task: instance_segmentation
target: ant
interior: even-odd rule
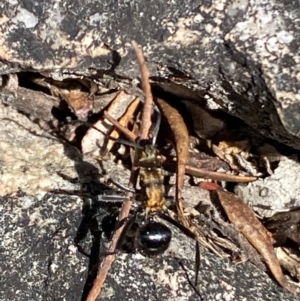
[[[136,150],[136,154],[138,157],[137,165],[140,169],[140,184],[141,188],[137,196],[137,202],[139,205],[134,214],[127,220],[119,241],[117,245],[117,249],[121,248],[123,242],[128,232],[134,224],[138,224],[138,228],[134,240],[134,248],[146,255],[155,255],[162,254],[169,246],[172,236],[172,232],[167,226],[162,223],[155,221],[157,215],[163,217],[167,209],[165,198],[164,179],[164,174],[161,165],[161,158],[157,149],[153,144],[148,141],[144,141],[144,145],[138,144]]]
[[[164,186],[164,174],[162,168],[162,159],[156,146],[156,139],[160,125],[161,116],[160,112],[153,102],[153,98],[149,81],[149,73],[143,53],[135,41],[131,41],[137,56],[141,71],[142,76],[141,81],[144,94],[144,103],[142,115],[142,120],[139,132],[141,140],[137,141],[133,138],[134,143],[123,143],[135,147],[135,154],[133,162],[133,166],[130,178],[130,186],[136,182],[138,170],[141,189],[136,197],[138,208],[132,216],[130,216],[131,201],[131,197],[125,198],[120,215],[120,219],[106,255],[115,255],[122,245],[125,237],[129,235],[129,230],[134,230],[134,224],[136,227],[133,238],[133,246],[135,250],[139,250],[146,255],[155,255],[163,253],[169,247],[172,237],[172,232],[166,225],[155,220],[159,216],[177,227],[192,238],[196,240],[196,272],[195,283],[197,284],[198,273],[200,265],[200,255],[197,235],[193,233],[182,225],[166,214],[167,208],[164,195],[165,191]],[[106,256],[98,270],[97,276],[91,290],[88,295],[87,300],[91,301],[96,299],[100,292],[110,267],[116,256]],[[113,124],[124,134],[130,139],[135,135],[112,118],[108,113],[104,111],[105,118]],[[151,122],[151,118],[153,107],[158,113],[156,119],[156,124],[153,130],[152,140],[149,138]],[[202,299],[200,294],[190,280],[188,280],[198,296]],[[129,191],[136,193],[135,189]],[[176,207],[180,207],[178,205],[176,200]],[[179,195],[177,190],[176,197]],[[178,214],[182,214],[181,210]]]
[[[169,215],[167,211],[168,209],[165,197],[164,174],[162,167],[162,158],[156,145],[156,141],[161,123],[161,113],[157,106],[153,104],[156,117],[155,125],[152,130],[152,137],[147,139],[139,140],[132,143],[126,140],[110,138],[118,142],[135,148],[135,153],[134,166],[139,168],[139,178],[140,190],[129,188],[111,179],[111,182],[125,190],[132,192],[136,195],[134,206],[133,213],[127,217],[118,221],[116,227],[115,231],[124,226],[115,246],[114,250],[102,253],[100,256],[114,255],[124,249],[124,243],[128,238],[132,238],[130,250],[137,251],[146,256],[151,256],[163,254],[169,248],[172,238],[172,232],[168,226],[156,220],[162,219],[176,227],[189,237],[196,241],[195,264],[195,279],[193,282],[188,278],[189,283],[201,300],[203,299],[196,287],[198,280],[200,265],[200,250],[197,235]],[[124,202],[128,197],[108,195],[97,196],[97,200],[108,203]],[[109,116],[108,120],[114,124],[121,131],[123,129],[117,126],[118,122]],[[96,127],[86,122],[83,122],[105,135],[107,135]],[[180,265],[187,274],[187,272],[180,259],[179,262]],[[91,197],[88,193],[81,193],[82,196]]]
[[[118,142],[135,147],[135,166],[139,168],[139,180],[141,189],[138,192],[134,189],[123,187],[121,188],[131,191],[137,195],[135,204],[138,207],[132,215],[119,222],[120,226],[126,223],[117,243],[116,251],[121,250],[126,237],[134,227],[135,231],[133,238],[133,249],[138,251],[142,254],[148,256],[159,255],[165,252],[169,247],[172,237],[172,233],[169,227],[162,223],[157,221],[157,217],[161,218],[175,226],[187,235],[196,241],[196,269],[195,285],[197,281],[200,262],[200,257],[199,246],[196,235],[190,230],[167,214],[167,206],[165,197],[164,176],[164,172],[162,168],[162,158],[156,146],[156,141],[161,121],[161,112],[154,103],[154,110],[156,113],[156,123],[152,135],[152,139],[140,140],[133,144],[123,140],[117,139]],[[112,180],[113,183],[120,186],[118,183]]]

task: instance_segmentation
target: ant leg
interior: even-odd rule
[[[136,193],[136,190],[133,188],[128,187],[111,178],[109,178],[108,182],[110,182],[114,184],[116,186],[125,191],[129,192]]]
[[[115,142],[119,142],[118,143],[133,147],[134,148],[139,149],[143,149],[143,147],[137,143],[131,142],[126,140],[120,139],[119,138],[115,140],[117,141]]]
[[[176,227],[180,230],[185,234],[191,238],[195,240],[197,240],[197,236],[190,230],[172,218],[166,214],[164,213],[158,213],[158,216],[163,219],[170,223]]]
[[[195,287],[196,287],[198,283],[198,279],[200,268],[201,261],[200,260],[200,246],[198,240],[196,240],[196,245],[195,262],[195,285],[194,283]]]
[[[199,296],[200,300],[199,298],[200,301],[206,300],[204,298],[198,290],[196,286],[196,284],[195,284],[190,280],[187,269],[186,268],[181,260],[179,260],[179,264],[186,274],[187,279],[189,284],[193,289],[195,293]]]
[[[126,237],[128,232],[136,221],[137,213],[137,211],[133,216],[129,218],[125,218],[126,222],[126,223],[120,236],[116,245],[116,247],[115,251],[117,250],[121,250]],[[123,221],[121,221],[120,222],[123,226]],[[121,225],[118,225],[118,229],[120,226]]]
[[[201,264],[200,257],[200,248],[199,243],[197,239],[197,236],[190,230],[183,225],[178,222],[169,216],[163,213],[159,213],[158,216],[175,226],[185,234],[196,241],[195,263],[195,282],[193,283],[190,281],[189,281],[191,285],[197,294],[201,297],[197,289],[196,288],[198,282],[200,267],[200,262]]]
[[[97,201],[109,203],[121,203],[129,199],[127,198],[129,197],[118,195],[102,195],[97,197]]]

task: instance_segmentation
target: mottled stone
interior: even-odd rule
[[[239,117],[261,134],[300,149],[299,128],[299,29],[300,11],[298,1],[260,1],[256,0],[184,1],[137,0],[129,1],[66,1],[3,0],[0,5],[0,63],[1,85],[0,95],[2,102],[14,107],[14,100],[30,102],[30,97],[18,99],[17,87],[6,87],[7,74],[32,71],[57,80],[85,75],[90,78],[97,78],[98,83],[106,85],[109,80],[117,87],[126,81],[127,85],[140,74],[130,40],[136,40],[143,48],[153,80],[157,85],[175,92],[177,96],[199,100],[213,110],[219,108],[232,115]],[[62,179],[56,173],[67,170],[72,177],[82,161],[80,157],[70,155],[67,149],[56,141],[51,141],[28,133],[31,142],[24,143],[25,136],[14,133],[11,137],[4,130],[1,137],[6,148],[15,147],[16,153],[4,152],[1,147],[1,178],[5,172],[6,182],[2,180],[1,187],[5,193],[14,194],[19,187],[28,193],[0,199],[1,259],[1,300],[80,300],[86,295],[99,262],[97,258],[89,260],[78,252],[74,242],[83,220],[81,199],[47,195],[29,196],[37,188],[60,188]],[[167,253],[161,258],[150,260],[132,255],[121,255],[112,269],[103,293],[106,300],[145,300],[200,300],[189,285],[184,273],[177,261]],[[248,263],[236,265],[212,255],[207,250],[201,249],[201,271],[199,289],[206,300],[296,300],[266,275]],[[194,265],[194,242],[174,231],[174,237],[178,237],[175,255],[183,260],[191,276]],[[99,233],[89,225],[94,232],[90,238],[87,250],[99,250]],[[85,168],[95,177],[99,169],[84,163]],[[20,150],[16,145],[15,137],[20,137]],[[10,127],[10,122],[1,121],[2,126]],[[32,148],[41,156],[31,155]],[[39,175],[45,177],[45,182],[41,181]],[[53,161],[47,165],[47,159]]]
[[[299,52],[299,3],[294,1],[281,3],[244,0],[240,1],[176,1],[166,1],[152,0],[145,3],[140,0],[120,2],[103,1],[99,2],[49,1],[45,3],[37,1],[16,1],[3,1],[1,5],[2,15],[0,21],[0,70],[1,74],[30,70],[41,72],[56,79],[60,79],[75,73],[89,76],[97,74],[97,70],[114,76],[121,76],[132,79],[140,74],[130,42],[133,38],[141,45],[147,58],[151,73],[159,84],[162,78],[168,78],[173,87],[176,83],[192,88],[196,97],[205,97],[207,101],[216,103],[225,111],[242,119],[248,124],[264,135],[299,149],[300,145],[299,134]],[[189,80],[170,79],[174,72],[189,76]]]

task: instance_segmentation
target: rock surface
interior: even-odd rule
[[[48,195],[42,198],[35,198],[20,193],[16,198],[9,197],[1,198],[1,261],[0,268],[2,272],[0,300],[14,300],[18,301],[33,300],[84,300],[89,289],[99,263],[99,255],[104,243],[101,231],[81,214],[82,200],[74,197],[60,197]],[[194,261],[195,243],[180,232],[172,228],[174,239],[170,248],[164,255],[153,258],[147,258],[137,254],[119,254],[118,258],[110,272],[99,300],[152,300],[201,300],[189,284],[188,279],[194,281]],[[260,271],[248,262],[235,265],[230,260],[218,258],[205,249],[201,248],[201,268],[197,287],[203,300],[259,300],[263,301],[296,300],[293,296],[273,282],[268,275]],[[81,232],[86,226],[90,231],[81,243],[85,251],[93,255],[90,259],[80,253],[73,239],[82,239]],[[185,268],[179,264],[180,260]]]
[[[248,0],[238,1],[223,0],[216,3],[209,1],[203,3],[199,1],[167,1],[151,0],[147,5],[141,0],[118,3],[107,1],[95,2],[83,1],[76,3],[70,0],[61,2],[48,1],[47,4],[32,0],[30,1],[3,1],[2,6],[2,16],[0,26],[0,73],[6,74],[24,71],[37,71],[57,79],[83,74],[100,77],[100,81],[107,83],[107,78],[121,82],[122,78],[133,79],[140,73],[130,43],[133,38],[142,46],[154,80],[166,90],[174,91],[179,96],[196,99],[212,108],[218,107],[232,115],[239,117],[262,134],[300,149],[299,130],[299,33],[299,4],[295,1],[287,3],[252,1]],[[13,103],[13,94],[9,100],[6,91],[3,98]],[[193,91],[184,89],[179,84],[186,86]]]
[[[2,102],[23,111],[20,104],[30,102],[30,92],[26,98],[18,96],[19,83],[9,81],[9,74],[17,73],[18,78],[26,72],[37,72],[57,80],[85,76],[96,79],[104,85],[126,86],[130,88],[139,71],[130,43],[133,38],[142,46],[155,84],[164,90],[212,109],[220,109],[243,120],[261,134],[300,150],[299,97],[299,29],[300,11],[298,2],[263,2],[255,0],[229,1],[166,1],[152,0],[147,2],[139,0],[114,2],[105,0],[100,2],[82,1],[5,1],[1,2],[0,35],[0,72],[2,76],[0,95]],[[1,121],[1,136],[0,155],[1,169],[0,182],[1,194],[17,195],[1,198],[0,207],[1,250],[0,255],[1,285],[0,300],[84,300],[99,262],[97,255],[90,260],[79,252],[73,239],[81,237],[82,224],[87,223],[89,228],[86,246],[88,251],[96,255],[103,246],[101,231],[86,221],[82,211],[83,204],[81,198],[61,197],[43,193],[40,189],[75,188],[59,176],[60,172],[72,177],[95,177],[99,170],[96,165],[83,160],[80,154],[49,138],[40,129],[13,110],[1,105],[1,118],[10,118],[16,122]],[[147,259],[134,254],[120,255],[111,272],[102,295],[104,300],[148,300],[200,300],[188,283],[185,273],[174,257],[167,253],[159,259]],[[265,274],[247,262],[237,265],[211,255],[207,250],[201,249],[201,273],[198,288],[204,300],[295,300],[294,296],[283,290]],[[175,250],[175,256],[183,260],[193,280],[194,242],[174,230],[176,239],[171,250]],[[19,188],[25,193],[17,194]]]

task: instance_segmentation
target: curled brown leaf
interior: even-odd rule
[[[184,121],[178,110],[173,107],[163,100],[157,97],[157,102],[160,108],[167,120],[172,131],[174,135],[176,155],[177,155],[177,161],[176,184],[176,205],[180,220],[186,227],[190,226],[183,212],[183,206],[181,200],[181,189],[183,188],[185,171],[188,158],[189,150],[189,137],[188,130]]]
[[[278,260],[275,254],[271,237],[267,230],[257,218],[251,208],[247,205],[238,197],[233,193],[225,191],[217,187],[216,192],[221,204],[225,211],[228,218],[256,249],[261,254],[274,277],[282,287],[286,288],[289,291],[294,294],[298,294],[299,292],[297,288],[291,284],[285,279]]]

